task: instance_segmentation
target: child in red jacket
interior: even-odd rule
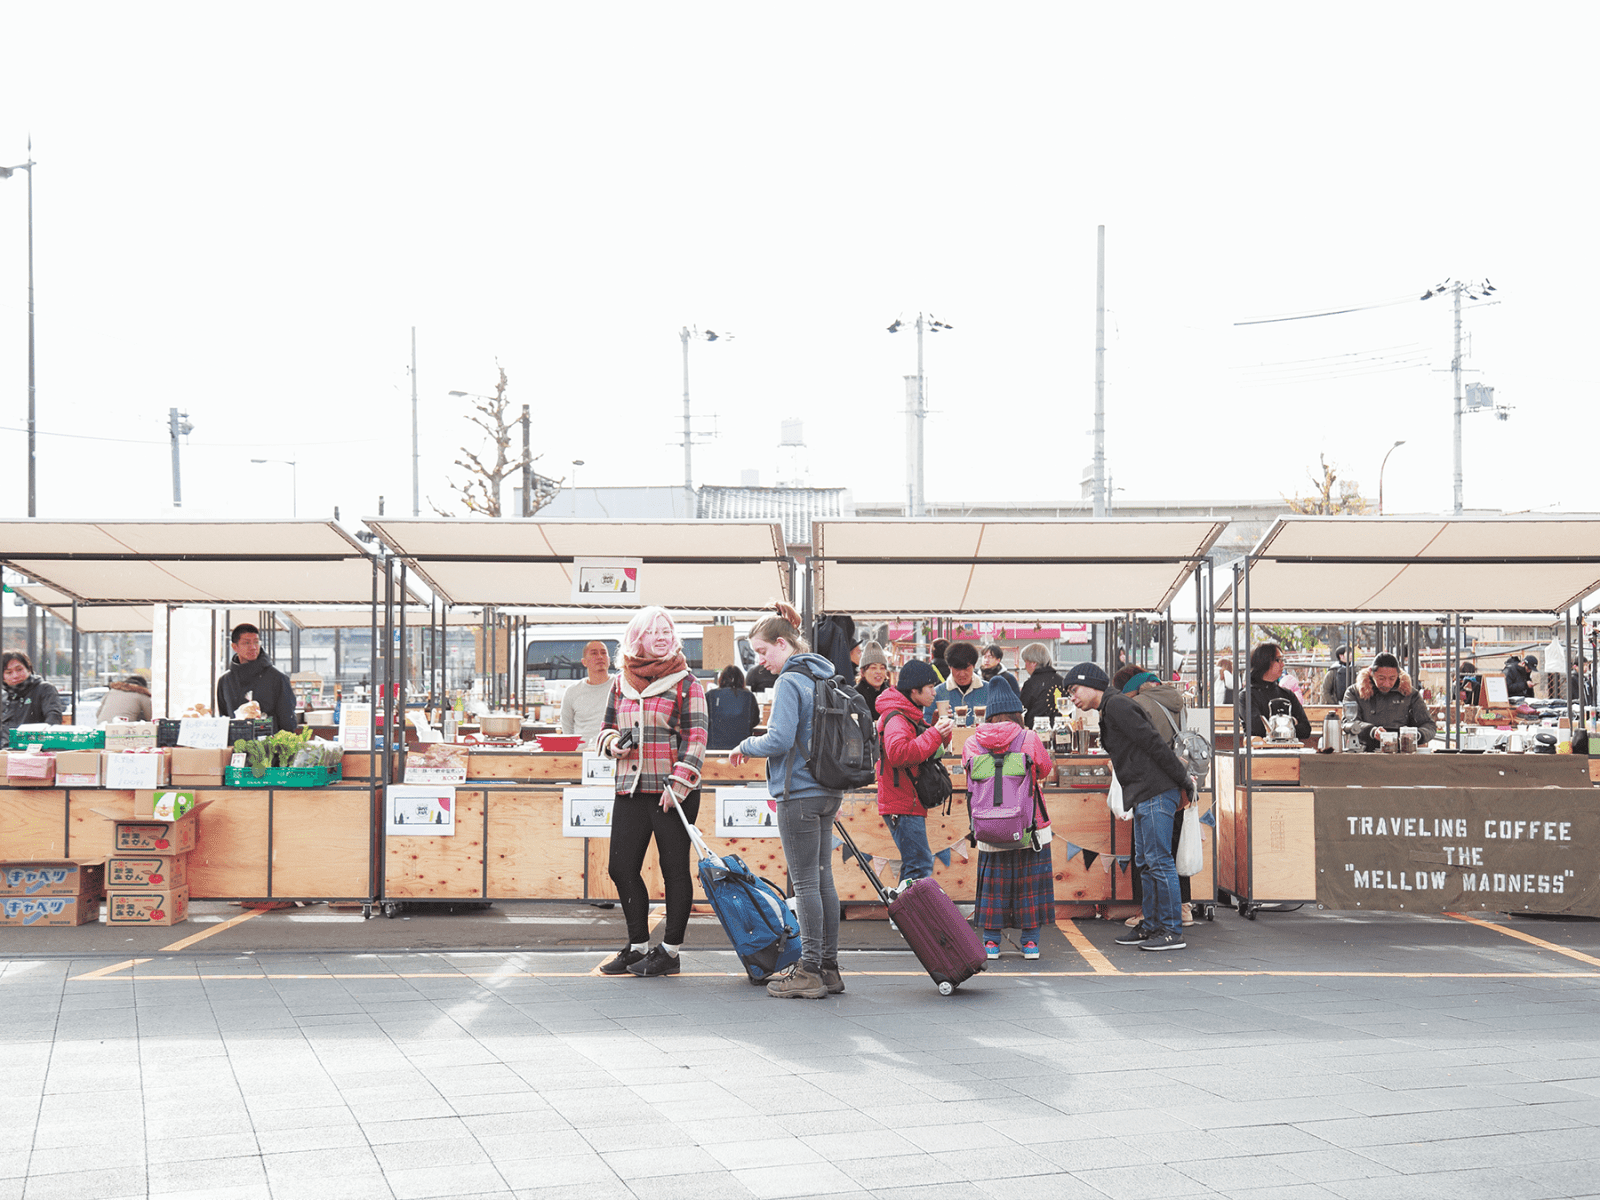
[[[924,723],[923,709],[931,703],[940,680],[932,667],[920,660],[912,660],[902,667],[894,687],[885,689],[877,699],[877,729],[883,748],[877,769],[878,808],[901,855],[900,882],[932,876],[933,859],[926,833],[926,812],[915,792],[917,766],[935,756],[952,737],[953,721],[945,716],[932,726]]]

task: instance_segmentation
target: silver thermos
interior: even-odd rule
[[[1323,720],[1321,744],[1320,750],[1324,753],[1339,753],[1344,751],[1344,737],[1342,723],[1338,715],[1331,713],[1325,715]]]

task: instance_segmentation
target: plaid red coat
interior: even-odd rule
[[[656,682],[638,696],[621,676],[615,679],[597,745],[603,754],[624,727],[635,731],[636,748],[617,760],[615,794],[662,793],[669,781],[676,781],[684,794],[699,788],[708,735],[708,713],[704,687],[690,671]]]

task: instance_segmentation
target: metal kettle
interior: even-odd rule
[[[1280,698],[1275,698],[1268,703],[1267,730],[1268,740],[1274,742],[1292,742],[1298,740],[1296,736],[1296,726],[1290,701]]]
[[[1344,751],[1344,737],[1342,723],[1338,715],[1331,713],[1324,715],[1320,748],[1322,753],[1339,753]]]

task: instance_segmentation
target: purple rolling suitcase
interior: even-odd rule
[[[891,896],[841,824],[836,822],[835,827],[849,856],[854,856],[888,908],[889,915],[943,995],[949,996],[958,985],[986,967],[986,957],[980,936],[961,915],[955,904],[932,878],[914,880]]]

